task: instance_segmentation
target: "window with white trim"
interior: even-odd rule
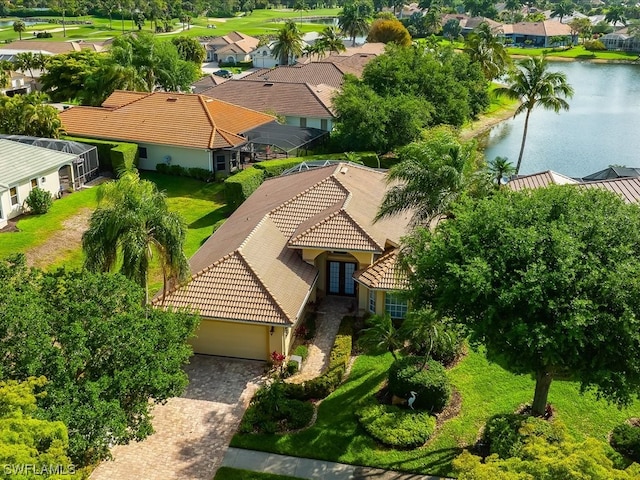
[[[35,179],[31,179],[30,183],[31,185],[31,189],[38,187],[38,182],[37,178],[33,178]]]
[[[15,206],[19,204],[18,196],[17,187],[11,187],[9,191],[11,204],[13,206]]]
[[[372,290],[369,290],[369,312],[373,313],[374,315],[376,312],[376,291]]]
[[[401,298],[397,295],[392,293],[385,293],[385,312],[389,314],[391,318],[398,319],[402,319],[406,317],[408,306],[407,300]]]

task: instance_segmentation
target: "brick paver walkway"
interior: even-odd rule
[[[190,379],[190,383],[184,395],[170,400],[164,405],[155,406],[153,413],[155,433],[144,441],[124,446],[117,446],[112,449],[114,461],[102,462],[91,476],[91,480],[171,480],[176,479],[201,480],[211,480],[221,463],[231,438],[234,433],[251,397],[259,385],[265,363],[195,355],[186,369]]]
[[[354,298],[346,297],[327,297],[318,305],[318,313],[316,321],[316,334],[309,348],[309,354],[302,368],[301,372],[287,379],[286,382],[299,383],[318,377],[327,366],[328,359],[342,318],[347,314],[356,301]]]

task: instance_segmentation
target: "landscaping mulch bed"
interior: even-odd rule
[[[23,216],[19,216],[8,220],[7,222],[8,222],[6,226],[0,229],[0,233],[5,233],[18,232],[20,231],[17,226],[17,224],[18,220]]]

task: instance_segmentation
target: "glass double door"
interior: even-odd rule
[[[355,282],[352,277],[356,269],[356,263],[335,261],[327,261],[327,291],[329,295],[334,295],[355,296],[356,290]]]

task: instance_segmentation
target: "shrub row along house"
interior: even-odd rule
[[[266,360],[273,351],[287,355],[297,327],[304,315],[307,304],[328,295],[350,296],[361,311],[388,312],[395,317],[404,317],[407,305],[392,293],[402,287],[407,278],[398,274],[395,250],[408,230],[409,216],[400,215],[373,223],[374,218],[387,186],[384,172],[348,163],[338,163],[269,179],[264,182],[205,243],[189,261],[193,276],[189,282],[153,300],[156,306],[193,308],[199,311],[202,321],[193,344],[196,353]]]

